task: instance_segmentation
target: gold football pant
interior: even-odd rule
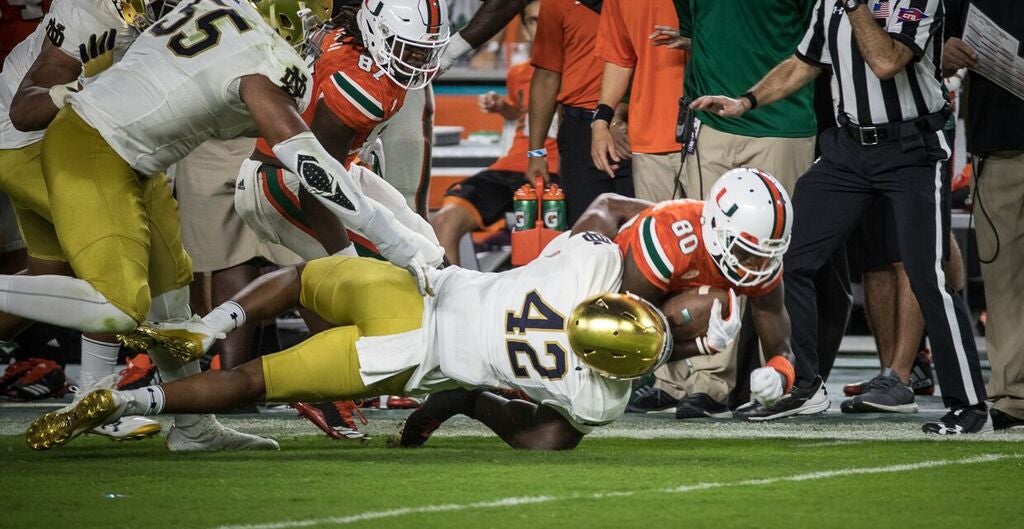
[[[29,255],[35,258],[60,262],[65,260],[52,223],[46,185],[44,181],[40,161],[41,141],[20,148],[0,150],[0,190],[9,195],[15,216]]]
[[[100,134],[77,115],[71,107],[64,107],[45,132],[42,148],[42,167],[55,228],[63,253],[78,278],[87,281],[113,305],[137,321],[142,321],[147,314],[152,297],[189,284],[192,278],[191,262],[182,245],[177,205],[163,175],[142,179],[107,143]]]
[[[363,384],[355,343],[361,336],[381,336],[412,331],[421,327],[423,301],[414,279],[407,271],[386,262],[370,258],[334,256],[311,261],[305,266],[301,278],[301,305],[315,312],[322,318],[339,327],[320,333],[289,349],[262,358],[267,401],[307,401],[350,400],[385,394],[402,394],[412,372],[408,370],[369,386]]]

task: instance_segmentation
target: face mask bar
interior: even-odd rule
[[[775,276],[782,263],[782,257],[788,247],[788,240],[775,239],[763,241],[762,246],[755,246],[741,237],[734,235],[725,230],[718,229],[716,233],[722,254],[719,258],[731,280],[738,286],[755,286],[763,283]],[[753,267],[743,262],[755,260],[761,260],[761,266]]]
[[[429,42],[411,41],[393,35],[384,40],[389,49],[389,59],[387,63],[381,65],[386,73],[393,81],[409,90],[414,90],[422,88],[428,84],[439,71],[440,57],[448,42],[447,38],[441,41]]]

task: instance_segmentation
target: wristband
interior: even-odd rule
[[[741,98],[745,98],[749,101],[751,105],[750,110],[752,110],[758,107],[758,101],[751,91],[748,91],[740,95]]]
[[[783,376],[786,382],[784,393],[788,393],[792,388],[795,381],[795,372],[794,367],[790,361],[780,354],[773,357],[766,362],[765,366],[773,368]]]
[[[540,148],[542,149],[528,150],[527,153],[527,158],[541,158],[546,157],[548,153],[546,148]]]
[[[717,353],[717,351],[715,350],[708,344],[706,336],[695,338],[695,343],[697,347],[700,354],[705,356],[710,355]]]
[[[604,121],[610,124],[611,121],[614,117],[614,110],[611,106],[604,104],[599,104],[594,112],[593,121]]]

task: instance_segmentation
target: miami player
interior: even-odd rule
[[[308,59],[312,61],[313,82],[311,104],[303,113],[303,119],[326,150],[349,169],[365,194],[384,204],[401,221],[436,244],[436,238],[430,226],[410,209],[402,195],[374,173],[351,165],[361,151],[372,147],[392,116],[401,108],[408,90],[421,90],[436,75],[438,60],[448,41],[448,18],[446,4],[441,0],[390,0],[375,10],[346,6],[336,8],[336,14],[324,30],[310,38]],[[284,245],[307,260],[340,252],[349,246],[349,240],[336,218],[303,189],[297,176],[289,171],[275,156],[266,140],[260,139],[251,159],[241,167],[236,188],[236,209],[261,238]],[[275,28],[285,39],[296,40],[302,37],[303,27],[298,19],[276,24]],[[352,237],[364,252],[377,251],[362,235],[357,233]]]
[[[228,371],[210,371],[181,381],[129,391],[98,390],[85,397],[76,407],[44,415],[29,427],[26,441],[33,449],[46,449],[70,441],[81,430],[132,413],[216,411],[261,399],[280,401],[366,398],[380,393],[421,395],[455,387],[469,388],[459,411],[483,422],[514,448],[569,449],[576,446],[586,432],[622,416],[631,391],[630,377],[641,376],[670,358],[672,346],[664,316],[655,306],[633,295],[616,294],[623,282],[623,262],[616,244],[599,233],[586,232],[559,236],[529,265],[503,273],[484,273],[453,267],[429,272],[436,296],[423,298],[410,274],[390,264],[368,258],[332,256],[268,274],[248,286],[232,300],[240,317],[262,319],[300,305],[339,327],[315,335],[301,344]],[[233,329],[234,322],[206,318],[203,333],[186,336],[198,342]],[[482,390],[491,388],[521,390],[535,402],[506,399]]]
[[[118,332],[132,331],[146,315],[151,291],[147,276],[150,259],[145,211],[140,208],[140,195],[145,182],[211,136],[227,139],[240,135],[262,133],[280,160],[299,174],[304,184],[351,226],[364,229],[385,255],[423,277],[423,269],[440,262],[441,250],[421,236],[396,223],[390,213],[362,195],[344,168],[323,150],[299,115],[308,103],[311,77],[294,48],[267,25],[255,7],[242,0],[189,0],[181,3],[137,39],[122,59],[91,84],[73,95],[48,128],[43,145],[43,165],[54,221],[62,248],[80,278],[0,276],[0,308],[17,315],[72,328]]]

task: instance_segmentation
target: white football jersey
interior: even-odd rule
[[[209,138],[227,140],[242,136],[257,136],[255,125],[239,93],[241,76],[263,75],[286,90],[295,100],[301,113],[309,103],[310,74],[299,54],[267,25],[253,6],[246,0],[188,0],[181,3],[140,36],[121,60],[82,91],[72,96],[69,103],[85,121],[98,130],[114,150],[136,170],[145,175],[162,172]]]
[[[555,408],[575,424],[586,427],[609,423],[623,414],[631,392],[631,382],[605,378],[583,364],[571,350],[565,330],[565,319],[580,302],[598,293],[619,292],[623,263],[618,247],[603,235],[584,233],[572,236],[567,232],[550,243],[538,258],[526,266],[500,273],[482,273],[453,267],[440,271],[434,279],[435,296],[432,304],[428,300],[424,323],[428,342],[428,357],[436,355],[441,373],[464,386],[519,389],[535,401]]]
[[[98,45],[112,32],[114,36],[114,61],[120,59],[138,33],[125,24],[110,0],[55,0],[47,13],[33,33],[14,48],[4,61],[0,77],[0,149],[14,149],[34,143],[41,139],[44,131],[21,132],[14,128],[9,117],[10,104],[25,75],[39,55],[46,40],[74,59],[81,61],[82,48]]]

